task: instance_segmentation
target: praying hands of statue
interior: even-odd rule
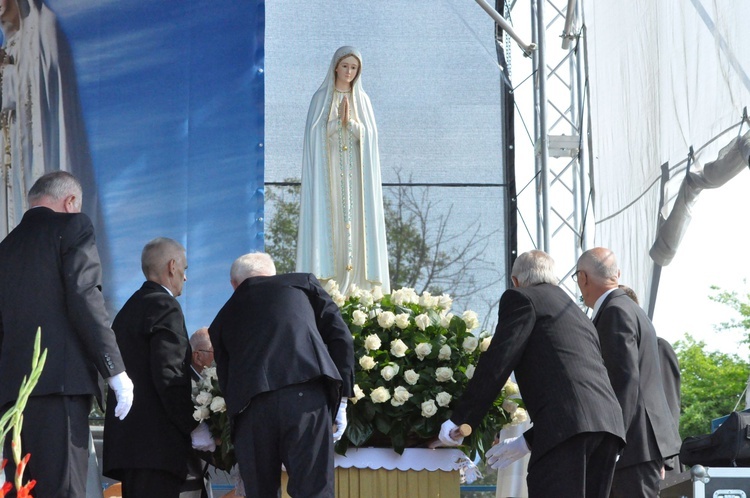
[[[339,109],[339,115],[341,119],[341,123],[342,127],[346,127],[349,121],[350,116],[349,107],[348,97],[344,96],[340,104]]]

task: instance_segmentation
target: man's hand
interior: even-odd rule
[[[446,446],[457,446],[462,444],[464,438],[461,436],[459,431],[457,431],[458,427],[455,423],[448,419],[442,424],[439,436],[440,441]],[[452,433],[460,436],[455,440]]]
[[[107,379],[108,384],[115,394],[117,402],[114,412],[115,416],[121,420],[122,420],[126,417],[132,406],[134,398],[134,384],[125,372],[120,373]]]
[[[201,422],[191,433],[192,447],[200,451],[204,451],[213,452],[216,448],[216,444],[211,434],[207,424],[205,422]]]
[[[523,436],[519,436],[506,439],[491,448],[486,453],[487,465],[495,470],[504,468],[531,452],[530,451]]]
[[[345,430],[347,426],[347,419],[346,410],[348,401],[347,398],[342,398],[339,408],[334,421],[335,431],[333,434],[333,438],[334,442],[339,441],[343,436]]]

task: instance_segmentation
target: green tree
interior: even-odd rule
[[[739,314],[741,318],[723,322],[717,326],[717,330],[744,329],[746,332],[746,337],[742,342],[746,344],[750,344],[750,292],[745,294],[735,291],[729,291],[723,290],[716,286],[711,287],[717,294],[708,297],[712,300],[724,304],[735,310]]]
[[[674,346],[680,364],[681,380],[681,408],[680,433],[683,438],[710,432],[711,420],[728,414],[734,410],[742,395],[748,376],[749,364],[737,355],[706,351],[706,345],[703,341],[697,342],[691,335],[686,334],[684,340],[677,341]]]
[[[292,178],[284,181],[282,186],[277,188],[265,188],[265,203],[274,207],[274,214],[264,228],[265,250],[273,257],[278,273],[286,273],[295,271],[296,255],[296,248],[299,217],[300,191],[299,180]]]
[[[492,238],[499,230],[483,232],[481,223],[472,223],[469,231],[451,225],[451,209],[439,209],[438,203],[430,199],[430,187],[412,187],[405,184],[397,187],[392,197],[384,199],[384,208],[388,245],[391,288],[412,287],[419,293],[426,291],[436,294],[446,292],[450,293],[455,302],[494,285],[502,279],[496,263],[488,260],[484,256]],[[295,267],[300,196],[299,179],[286,179],[281,186],[266,187],[266,205],[271,216],[265,228],[265,249],[274,259],[279,273],[293,271]],[[484,277],[480,284],[474,276],[481,272]]]

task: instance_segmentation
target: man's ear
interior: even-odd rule
[[[519,287],[519,282],[517,278],[518,277],[513,276],[511,277],[512,281],[514,287]]]

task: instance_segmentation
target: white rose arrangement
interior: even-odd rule
[[[449,295],[420,294],[409,288],[398,289],[386,296],[379,287],[370,291],[359,289],[345,297],[343,304],[337,301],[344,319],[353,335],[356,362],[354,396],[348,406],[348,425],[344,436],[335,449],[343,455],[349,446],[389,446],[401,453],[406,446],[420,446],[438,435],[441,424],[448,418],[474,372],[481,355],[489,346],[492,334],[479,330],[479,319],[473,311],[451,312],[453,301]],[[495,403],[488,416],[465,441],[466,447],[473,452],[489,448],[496,433],[505,425],[524,416],[521,398],[515,395],[512,403],[504,406],[515,408],[513,414],[503,408],[504,392]],[[338,285],[327,281],[333,292],[338,292]]]
[[[213,454],[213,463],[218,468],[228,471],[236,464],[234,449],[231,443],[229,420],[226,411],[226,403],[219,387],[216,368],[212,366],[204,369],[199,380],[192,380],[192,398],[194,405],[193,418],[199,422],[205,421],[212,435],[217,442],[217,447]]]

